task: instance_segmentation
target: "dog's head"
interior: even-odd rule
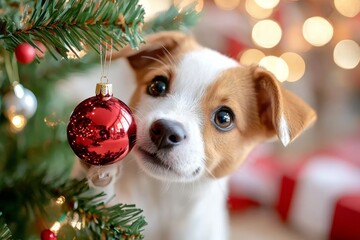
[[[126,48],[115,54],[115,57],[126,57],[134,70],[137,80],[137,87],[130,103],[137,120],[137,142],[134,150],[139,164],[145,172],[158,179],[174,181],[191,181],[197,179],[201,176],[207,176],[219,178],[228,175],[238,168],[253,147],[265,140],[277,135],[283,144],[287,145],[315,120],[316,116],[315,112],[299,98],[282,88],[272,74],[257,66],[240,66],[238,62],[209,49],[203,47],[196,43],[194,39],[182,33],[176,32],[163,32],[148,36],[146,44],[136,51]]]

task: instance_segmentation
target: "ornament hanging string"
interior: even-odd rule
[[[107,62],[108,48],[108,44],[105,40],[105,53],[103,53],[103,49],[102,40],[100,39],[99,49],[100,55],[100,60],[101,74],[100,81],[102,84],[103,80],[106,80],[106,83],[109,83],[108,77],[109,69],[111,64],[112,56],[112,49],[113,41],[111,38],[110,47],[109,59]]]
[[[103,41],[106,43],[102,44],[102,39],[100,38],[99,48],[100,56],[100,64],[101,72],[100,83],[104,82],[109,83],[109,81],[108,76],[112,58],[112,49],[113,41],[111,38],[110,42],[110,46],[108,46],[108,41]],[[89,170],[89,173],[87,177],[92,185],[96,186],[98,184],[105,186],[109,184],[112,180],[112,177],[106,169],[105,167],[100,165],[101,166],[91,166]],[[105,45],[105,51],[102,46]],[[109,52],[109,59],[108,56],[108,50]]]

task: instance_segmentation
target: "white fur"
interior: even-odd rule
[[[120,162],[122,169],[116,185],[111,184],[104,189],[110,196],[115,189],[116,197],[112,199],[111,204],[118,203],[134,203],[144,211],[145,218],[148,223],[144,231],[145,239],[152,240],[223,240],[228,239],[228,225],[226,205],[227,191],[227,177],[218,180],[207,176],[206,171],[203,131],[203,120],[206,116],[202,113],[201,104],[201,98],[209,85],[226,69],[238,66],[237,62],[209,49],[203,49],[186,54],[177,64],[174,82],[169,94],[165,97],[155,98],[145,94],[141,98],[138,107],[134,112],[137,124],[137,143],[133,152]],[[180,122],[184,127],[187,133],[187,137],[183,143],[169,150],[158,150],[151,141],[149,134],[149,127],[156,119],[166,119]],[[165,169],[145,161],[138,148],[157,154],[172,169]],[[116,171],[112,171],[112,176],[116,178]],[[200,168],[198,174],[193,172]]]
[[[169,81],[174,81],[169,93],[166,97],[161,97],[155,98],[148,95],[143,96],[138,105],[136,113],[137,131],[137,146],[147,151],[152,153],[156,152],[160,158],[166,160],[166,162],[173,171],[166,170],[143,160],[140,152],[135,150],[139,164],[146,172],[154,177],[164,180],[177,181],[191,181],[199,177],[205,171],[205,159],[204,146],[202,132],[202,119],[203,117],[200,100],[209,84],[213,82],[221,72],[227,68],[237,66],[236,62],[216,52],[209,49],[202,49],[185,55],[179,62],[176,71],[175,79]],[[151,124],[158,119],[163,119],[176,121],[182,124],[188,134],[186,140],[180,145],[170,150],[157,150],[156,146],[150,141],[149,130]],[[195,176],[192,174],[200,167],[200,172]]]
[[[290,142],[291,140],[288,125],[284,115],[285,114],[281,114],[281,115],[278,128],[279,136],[279,138],[284,146],[287,146]]]

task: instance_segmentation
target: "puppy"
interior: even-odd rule
[[[299,98],[281,87],[272,74],[257,66],[241,66],[238,62],[219,53],[201,46],[192,37],[180,32],[161,32],[147,37],[146,43],[137,50],[125,48],[115,54],[112,58],[126,58],[134,71],[137,83],[137,87],[130,101],[137,122],[137,135],[136,144],[131,154],[117,165],[101,167],[111,175],[110,184],[93,180],[93,187],[107,192],[109,196],[116,195],[111,203],[134,203],[143,210],[147,223],[144,234],[146,240],[225,240],[229,238],[226,204],[228,176],[238,168],[252,149],[261,142],[277,136],[285,147],[316,119],[316,113]],[[89,176],[98,170],[95,166],[87,170]]]

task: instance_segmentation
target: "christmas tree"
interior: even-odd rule
[[[143,40],[144,35],[155,31],[179,29],[193,25],[196,20],[196,13],[191,6],[180,11],[173,6],[148,22],[144,21],[144,10],[138,1],[128,0],[117,1],[101,0],[0,0],[0,172],[0,239],[39,239],[40,234],[42,239],[141,239],[146,222],[142,214],[142,210],[133,205],[120,204],[109,207],[102,201],[105,193],[95,194],[89,193],[89,187],[86,179],[78,180],[69,179],[70,171],[75,160],[75,156],[68,145],[66,135],[66,125],[72,109],[62,100],[62,96],[56,90],[56,82],[72,73],[85,70],[99,63],[99,49],[111,46],[115,50],[119,50],[128,44],[135,49]],[[84,52],[88,53],[80,59]]]

